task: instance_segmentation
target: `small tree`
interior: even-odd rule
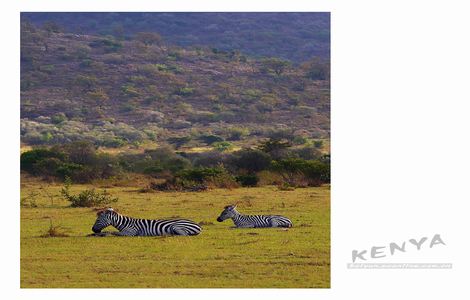
[[[290,63],[281,59],[277,58],[267,58],[262,61],[262,64],[261,71],[265,73],[273,73],[279,76],[290,66]]]
[[[313,80],[328,80],[330,77],[330,64],[317,58],[315,58],[310,61],[302,65],[302,68],[305,72],[305,76],[310,79]]]
[[[49,33],[59,33],[61,30],[60,26],[56,23],[53,21],[48,21],[43,24],[43,29]]]
[[[262,143],[258,146],[258,149],[266,153],[278,152],[279,151],[284,150],[290,147],[291,147],[291,145],[288,141],[280,139],[274,138],[272,138]]]
[[[146,46],[150,46],[156,44],[158,45],[161,44],[162,40],[162,38],[160,34],[153,32],[140,32],[135,35],[136,40],[137,40],[141,42]]]
[[[231,163],[235,168],[239,170],[243,170],[249,173],[253,173],[265,170],[269,167],[271,161],[271,157],[267,154],[259,150],[247,149],[235,152],[233,158],[231,159]]]

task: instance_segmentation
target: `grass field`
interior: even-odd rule
[[[27,183],[22,185],[21,193],[25,207],[21,207],[21,288],[38,288],[81,287],[85,288],[112,287],[173,288],[196,287],[225,287],[330,288],[330,191],[329,186],[282,191],[274,187],[244,188],[193,193],[138,193],[138,188],[118,187],[107,189],[113,196],[119,196],[119,201],[112,206],[123,214],[135,217],[152,219],[178,217],[191,219],[202,224],[203,231],[200,235],[191,237],[87,237],[96,218],[95,211],[90,208],[70,208],[68,203],[59,197],[60,185],[43,186],[36,183]],[[285,230],[275,228],[267,229],[232,229],[233,223],[229,220],[219,224],[216,219],[225,205],[237,202],[240,212],[250,214],[281,214],[290,218],[294,224],[293,228]],[[66,229],[68,237],[40,237],[49,229],[51,220],[54,225],[59,225]],[[87,186],[74,186],[71,191],[75,192]]]

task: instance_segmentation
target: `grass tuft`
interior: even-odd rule
[[[50,224],[50,226],[46,233],[45,233],[40,236],[44,238],[57,237],[69,237],[69,234],[66,233],[66,229],[59,225],[53,225],[51,219]]]

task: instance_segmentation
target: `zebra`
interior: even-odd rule
[[[183,236],[197,235],[202,231],[201,227],[193,221],[183,219],[161,220],[138,219],[122,215],[113,210],[113,208],[107,208],[97,212],[97,218],[92,228],[94,235],[101,236],[109,234],[120,236],[154,236],[177,235],[185,235]],[[101,230],[108,226],[112,226],[119,230],[119,232],[115,232],[101,233]]]
[[[218,222],[221,222],[227,219],[231,218],[237,228],[250,228],[273,227],[282,227],[289,228],[293,226],[292,222],[287,218],[282,216],[276,215],[244,215],[239,213],[236,209],[236,205],[230,205],[225,207],[220,215],[217,219]]]

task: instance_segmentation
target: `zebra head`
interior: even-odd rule
[[[106,208],[108,209],[104,209],[97,212],[97,218],[91,230],[95,233],[99,233],[103,229],[111,225],[112,223],[112,217],[117,213],[111,208]]]
[[[237,215],[238,213],[236,210],[236,205],[229,205],[225,207],[224,208],[224,209],[220,215],[217,219],[218,222],[221,222],[225,220],[233,217]]]

